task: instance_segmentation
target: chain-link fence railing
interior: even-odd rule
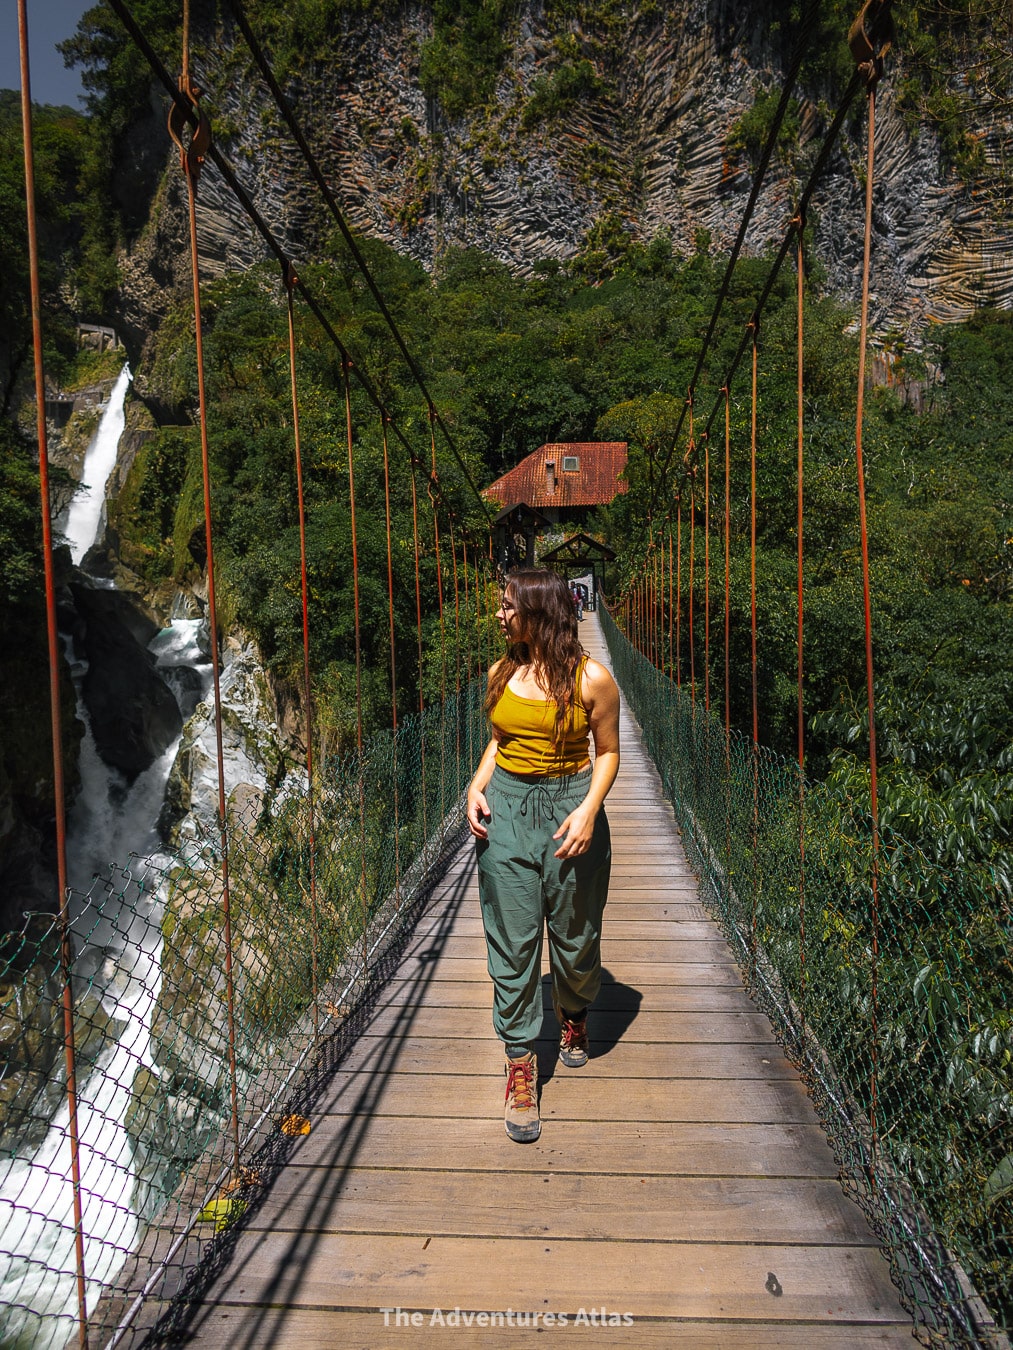
[[[90,1345],[130,1344],[137,1312],[147,1326],[198,1264],[212,1239],[241,1215],[266,1177],[264,1164],[280,1142],[309,1128],[298,1111],[324,1059],[333,1064],[335,1038],[348,1028],[409,929],[440,860],[462,835],[464,791],[485,731],[481,682],[475,681],[447,701],[368,741],[363,750],[317,774],[312,824],[306,788],[272,800],[250,789],[232,793],[227,818],[228,941],[225,920],[225,874],[220,831],[176,851],[111,867],[85,894],[72,894],[72,997],[78,1107],[76,1160],[82,1221],[78,1242],[64,1044],[64,961],[55,920],[38,915],[0,945],[0,1143],[0,1346],[60,1347],[78,1340],[83,1296]]]
[[[681,827],[688,854],[701,879],[701,892],[735,950],[751,989],[806,1081],[840,1163],[842,1178],[876,1228],[920,1335],[935,1345],[1008,1347],[1013,1305],[1013,914],[987,865],[947,870],[902,839],[884,832],[875,861],[867,805],[802,779],[798,766],[732,732],[633,647],[604,610],[601,618],[616,675],[638,720]]]

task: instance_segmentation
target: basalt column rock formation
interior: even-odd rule
[[[382,14],[343,12],[329,48],[307,59],[285,87],[351,225],[433,266],[449,246],[475,245],[523,272],[542,259],[571,260],[603,218],[636,239],[667,231],[676,249],[688,254],[708,235],[713,249],[726,252],[734,238],[753,179],[748,155],[735,149],[733,131],[761,94],[779,91],[783,73],[751,8],[721,0],[686,0],[677,6],[630,5],[622,22],[604,12],[598,21],[549,29],[541,4],[521,3],[505,35],[510,46],[490,103],[452,120],[420,86],[420,49],[433,30],[429,7],[407,4]],[[892,80],[901,52],[880,87],[873,322],[877,331],[915,337],[927,322],[963,319],[982,304],[1013,305],[1013,232],[979,188],[945,165],[936,134],[901,114]],[[291,139],[236,31],[227,26],[198,43],[201,85],[214,94],[216,140],[287,249],[296,257],[314,255],[332,228]],[[860,111],[833,157],[810,222],[827,289],[854,300],[861,253],[864,154]],[[165,286],[177,283],[185,256],[180,176],[174,166],[156,197],[150,224],[123,263],[124,327],[138,339],[156,326]],[[756,254],[779,242],[829,120],[827,107],[799,92],[797,139],[776,154],[745,246]],[[204,269],[209,276],[263,257],[263,247],[217,171],[209,164],[201,183],[199,215]],[[1013,117],[983,114],[978,132],[986,168],[1006,162],[1013,148]],[[577,72],[578,93],[546,99],[561,71]]]

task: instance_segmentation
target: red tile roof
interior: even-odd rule
[[[627,442],[570,442],[546,444],[527,456],[513,469],[492,483],[484,490],[507,508],[522,502],[538,509],[553,507],[561,510],[606,504],[628,489],[626,482],[619,477],[627,464]],[[563,471],[564,457],[577,457],[580,468]]]

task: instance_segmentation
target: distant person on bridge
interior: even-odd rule
[[[576,612],[566,582],[552,571],[529,569],[510,573],[496,618],[508,642],[507,654],[490,668],[486,706],[494,733],[468,789],[468,825],[477,842],[479,888],[494,995],[493,1023],[506,1048],[505,1129],[511,1139],[528,1143],[540,1134],[535,1045],[542,1024],[541,963],[543,927],[547,920],[554,1009],[561,1026],[559,1057],[566,1067],[582,1067],[588,1060],[586,1014],[601,984],[600,938],[611,865],[610,832],[603,804],[619,769],[619,692],[610,672],[583,652],[578,638]],[[592,737],[596,753],[592,769],[589,750]]]

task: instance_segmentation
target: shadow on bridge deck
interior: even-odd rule
[[[230,1264],[193,1312],[186,1343],[243,1350],[419,1344],[512,1345],[549,1334],[586,1333],[595,1346],[810,1347],[910,1346],[911,1330],[870,1229],[838,1185],[834,1161],[801,1083],[748,998],[727,946],[701,907],[672,816],[633,719],[623,706],[623,769],[608,804],[614,839],[614,871],[604,937],[606,984],[591,1016],[592,1060],[576,1072],[554,1064],[555,1026],[546,989],[541,1140],[525,1147],[508,1141],[502,1126],[502,1049],[494,1038],[471,845],[458,852],[361,1038],[317,1103],[312,1129],[238,1237]],[[607,660],[594,616],[581,633],[593,656]]]

